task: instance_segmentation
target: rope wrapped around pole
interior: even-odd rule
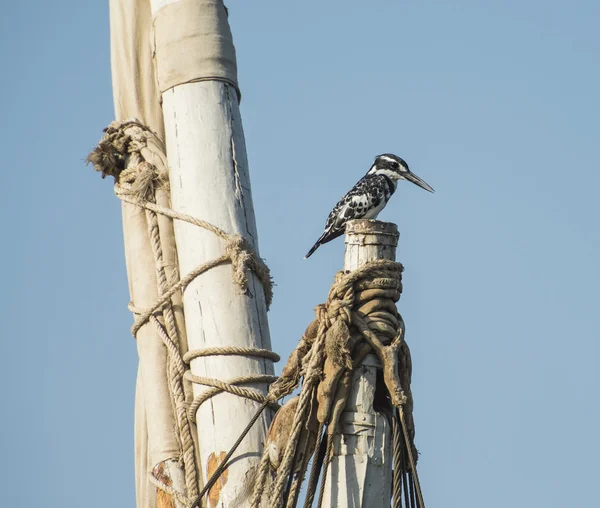
[[[325,304],[317,306],[315,320],[307,329],[295,351],[291,354],[279,380],[271,385],[269,397],[278,398],[288,394],[302,382],[293,420],[285,429],[279,429],[286,439],[278,439],[270,430],[261,462],[261,469],[254,486],[251,508],[263,507],[266,498],[271,508],[291,507],[306,470],[301,468],[309,461],[302,458],[314,456],[306,498],[307,504],[314,499],[319,475],[318,469],[323,468],[325,474],[333,451],[333,439],[343,407],[349,394],[351,375],[369,352],[374,351],[382,363],[386,388],[394,405],[404,408],[406,437],[403,447],[410,446],[409,456],[415,458],[407,468],[414,468],[417,456],[413,441],[412,398],[410,391],[410,372],[402,369],[410,366],[410,353],[404,341],[404,324],[395,306],[401,292],[402,265],[393,261],[373,260],[353,272],[338,272]],[[323,457],[319,460],[322,438],[327,444]],[[292,488],[286,503],[286,490],[291,481]],[[302,433],[312,435],[310,440],[301,440]],[[280,459],[274,464],[270,459],[274,454]],[[323,435],[318,431],[325,427]]]
[[[245,238],[237,234],[229,234],[212,224],[169,207],[169,191],[166,156],[163,142],[149,129],[137,120],[133,119],[123,122],[114,122],[105,129],[103,138],[87,159],[103,177],[113,176],[115,181],[115,194],[122,201],[140,208],[147,217],[148,233],[156,267],[158,298],[150,308],[140,308],[130,302],[129,309],[135,316],[131,334],[136,338],[141,328],[148,323],[152,324],[166,349],[168,361],[166,366],[172,410],[175,414],[177,427],[176,436],[180,444],[185,480],[185,494],[170,487],[153,472],[148,480],[160,489],[187,505],[198,496],[199,473],[196,462],[191,426],[195,421],[196,411],[202,403],[220,393],[227,392],[258,402],[262,405],[259,414],[269,405],[276,410],[279,406],[274,399],[267,399],[260,391],[239,385],[261,383],[270,384],[278,378],[270,375],[250,375],[224,380],[192,375],[187,366],[193,359],[214,355],[239,355],[279,361],[278,355],[266,349],[233,346],[198,349],[184,353],[180,338],[180,330],[173,313],[173,300],[196,278],[214,267],[229,263],[232,265],[232,279],[242,292],[247,292],[249,271],[254,272],[264,288],[267,309],[272,300],[272,281],[268,267]],[[207,230],[224,240],[224,254],[200,265],[178,280],[168,277],[165,271],[164,248],[173,248],[162,244],[159,216],[188,223]],[[190,402],[186,400],[184,381],[212,387]],[[160,203],[156,196],[160,193],[163,198]]]

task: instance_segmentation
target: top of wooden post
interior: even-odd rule
[[[393,223],[369,219],[350,220],[346,226],[346,244],[359,242],[363,244],[371,243],[382,244],[397,246],[399,237],[397,225]]]
[[[396,257],[396,248],[398,244],[399,236],[397,225],[393,223],[367,219],[349,221],[346,226],[346,233],[345,240],[346,248],[344,264],[344,270],[353,270],[370,261],[378,259],[383,259],[395,261]]]

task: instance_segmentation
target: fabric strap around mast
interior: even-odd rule
[[[153,45],[158,85],[161,92],[183,83],[208,80],[224,81],[235,87],[240,98],[237,76],[236,54],[225,8],[221,0],[181,0],[161,8],[156,14],[153,21],[154,36]]]

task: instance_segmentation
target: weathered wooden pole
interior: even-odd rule
[[[220,228],[228,234],[240,234],[258,251],[258,240],[251,194],[245,143],[238,103],[238,90],[232,80],[203,75],[201,64],[199,75],[189,75],[187,81],[161,87],[172,206],[176,210],[193,216]],[[222,264],[200,275],[183,292],[183,302],[189,350],[231,346],[271,349],[264,290],[256,276],[251,273],[246,295],[232,281],[232,265]],[[235,67],[235,55],[225,9],[221,0],[151,0],[154,27],[159,84],[177,78],[174,68],[180,73],[187,73],[189,68],[171,62],[181,61],[194,63],[205,56],[209,65]],[[198,408],[196,415],[200,462],[205,482],[257,410],[258,403],[226,392],[209,399]],[[244,483],[245,474],[260,456],[269,416],[267,410],[243,440],[225,473],[209,492],[207,507],[228,506]],[[174,224],[180,272],[183,276],[201,264],[218,258],[225,253],[225,242],[213,232],[176,220]],[[190,362],[192,375],[227,381],[240,376],[273,374],[272,362],[260,356],[198,356]],[[266,393],[266,383],[244,385]],[[208,388],[194,383],[193,393],[196,397]],[[178,32],[177,47],[171,38],[170,29]]]
[[[333,457],[329,465],[322,507],[358,507],[381,508],[390,506],[392,489],[392,464],[391,427],[385,415],[374,410],[374,405],[377,374],[380,364],[374,354],[369,354],[354,375],[352,389],[345,408],[340,419],[339,432],[335,434]],[[399,234],[396,224],[372,220],[357,220],[348,222],[345,239],[346,247],[344,263],[344,270],[352,271],[370,261],[381,259],[395,260]]]

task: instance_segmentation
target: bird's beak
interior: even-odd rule
[[[409,172],[404,175],[405,179],[430,192],[435,192],[433,188],[412,172]]]

